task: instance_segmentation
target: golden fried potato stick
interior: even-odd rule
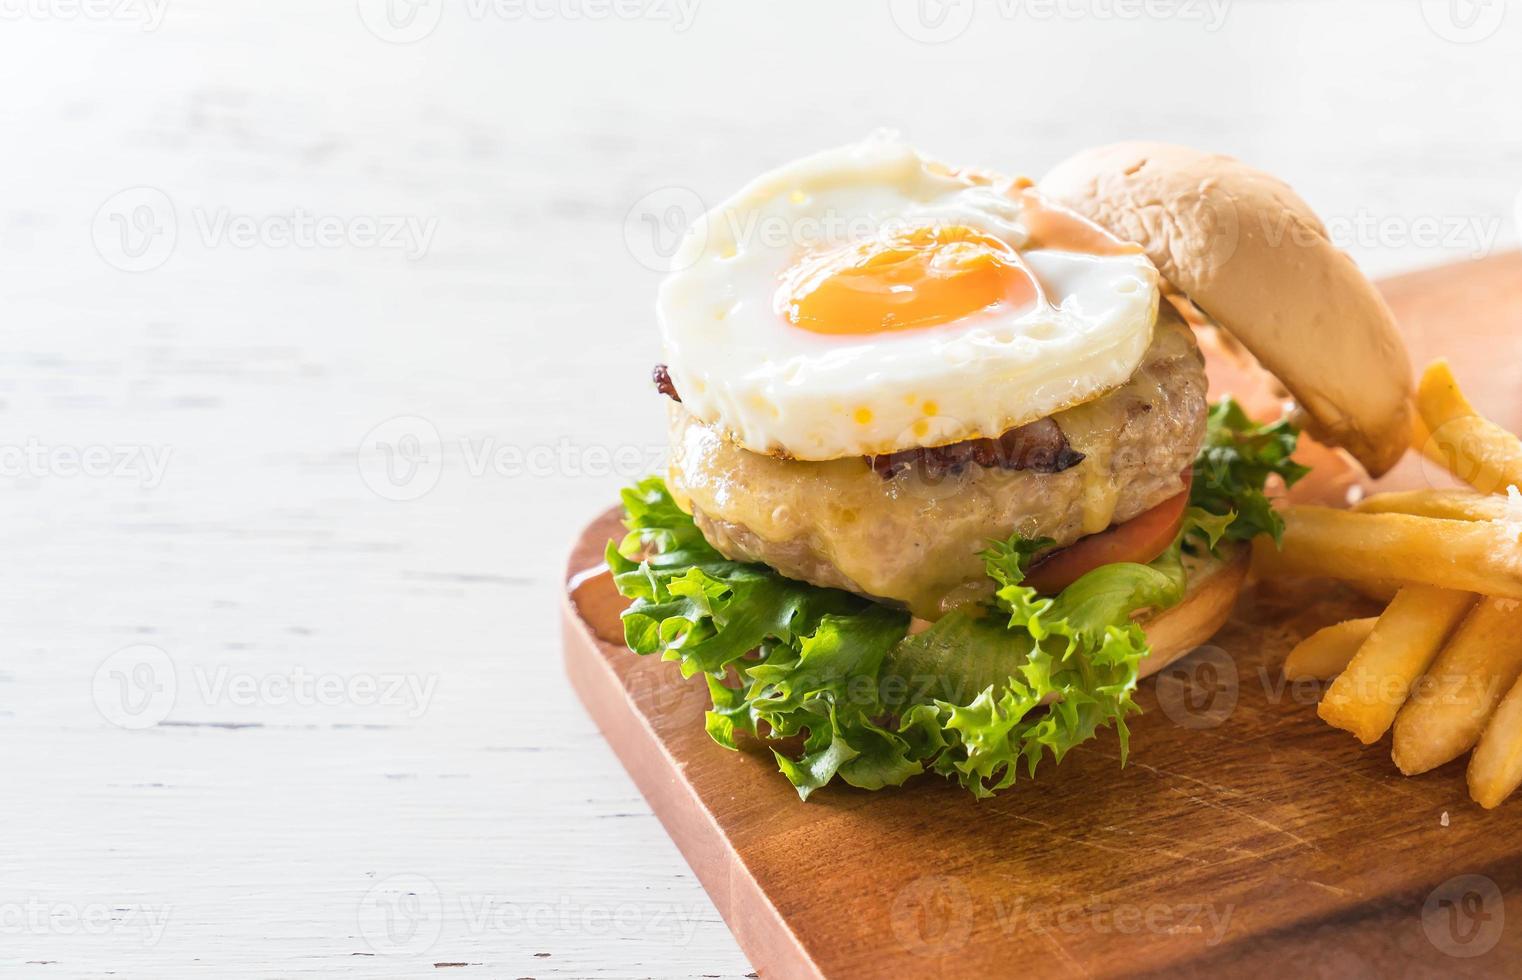
[[[1353,510],[1360,513],[1396,513],[1450,520],[1481,521],[1499,520],[1509,515],[1507,497],[1487,494],[1468,488],[1434,489],[1383,493],[1371,496],[1354,505]]]
[[[1367,581],[1352,581],[1348,583],[1355,591],[1370,599],[1387,604],[1393,600],[1402,585],[1398,582],[1387,580],[1371,580]]]
[[[1416,403],[1421,423],[1429,435],[1435,429],[1455,419],[1479,414],[1461,390],[1446,359],[1437,359],[1426,368],[1417,386]]]
[[[1522,782],[1522,680],[1519,680],[1502,701],[1484,732],[1470,760],[1467,776],[1471,797],[1484,808],[1493,809],[1513,793]]]
[[[1364,744],[1376,743],[1390,727],[1411,692],[1412,686],[1429,668],[1447,640],[1478,599],[1475,594],[1413,584],[1400,590],[1345,670],[1328,689],[1318,707],[1318,715],[1330,725],[1352,732]]]
[[[1395,720],[1392,757],[1399,769],[1408,776],[1426,772],[1457,758],[1476,744],[1501,699],[1522,674],[1522,602],[1506,599],[1484,598],[1474,607],[1439,655],[1428,674],[1414,688],[1410,699]]]
[[[1459,388],[1445,360],[1438,360],[1428,367],[1419,383],[1416,396],[1416,406],[1429,435],[1422,447],[1424,454],[1439,461],[1457,477],[1485,493],[1505,494],[1508,486],[1522,486],[1522,441],[1502,427],[1478,414]]]
[[[1509,486],[1522,486],[1522,445],[1514,435],[1486,418],[1470,416],[1453,420],[1434,432],[1432,442],[1439,461],[1457,477],[1485,493],[1504,494]]]
[[[1281,511],[1286,525],[1281,547],[1276,547],[1272,539],[1261,535],[1254,543],[1253,569],[1260,577],[1307,576],[1336,578],[1357,581],[1394,580],[1480,594],[1522,599],[1522,549],[1515,532],[1498,523],[1447,520],[1392,513],[1369,514],[1302,505]]]
[[[1300,642],[1286,658],[1283,668],[1284,677],[1291,682],[1306,680],[1330,680],[1343,671],[1379,621],[1374,617],[1345,621],[1323,628]]]

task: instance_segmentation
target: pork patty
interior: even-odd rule
[[[986,596],[991,591],[978,554],[991,539],[1003,539],[1017,531],[1029,538],[1050,537],[1060,546],[1134,517],[1183,490],[1184,476],[1203,440],[1207,403],[1203,361],[1190,330],[1164,303],[1151,345],[1130,381],[1098,399],[1051,416],[1082,461],[1059,471],[973,466],[952,469],[921,465],[902,466],[887,478],[864,457],[810,463],[755,454],[738,447],[675,403],[670,406],[671,457],[668,484],[714,547],[733,560],[764,562],[786,576],[902,604],[922,618],[935,619],[956,605]]]

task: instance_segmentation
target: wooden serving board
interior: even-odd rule
[[[672,836],[762,977],[997,977],[1020,975],[1522,976],[1522,797],[1488,813],[1468,801],[1462,761],[1413,780],[1395,771],[1386,742],[1367,748],[1316,719],[1316,689],[1283,685],[1277,668],[1295,641],[1337,619],[1375,614],[1379,608],[1333,582],[1251,587],[1215,641],[1141,686],[1130,764],[1121,769],[1113,732],[1103,735],[1013,790],[983,803],[935,776],[878,794],[831,786],[802,804],[764,750],[729,752],[711,743],[702,727],[707,695],[699,681],[682,683],[673,665],[629,654],[619,639],[618,614],[624,604],[598,566],[604,543],[621,531],[611,511],[585,529],[570,558],[563,628],[567,670],[580,697]],[[1408,335],[1415,363],[1446,354],[1480,408],[1516,430],[1522,423],[1522,256],[1513,255],[1391,279],[1383,286]],[[1439,479],[1410,459],[1382,484],[1408,487]]]

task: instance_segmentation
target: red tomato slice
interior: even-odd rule
[[[1186,476],[1186,486],[1182,492],[1132,519],[1103,531],[1080,539],[1072,545],[1058,550],[1039,560],[1029,572],[1024,583],[1045,594],[1056,594],[1088,572],[1102,565],[1119,562],[1148,563],[1162,553],[1172,542],[1180,530],[1189,498],[1190,476]]]

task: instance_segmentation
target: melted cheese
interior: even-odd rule
[[[900,601],[923,618],[935,618],[957,603],[984,597],[989,585],[978,554],[991,538],[1005,538],[1013,531],[1066,544],[1138,514],[1183,489],[1182,475],[1202,438],[1206,387],[1202,365],[1188,329],[1172,314],[1160,320],[1154,344],[1136,375],[1123,387],[1102,398],[1053,416],[1074,447],[1088,456],[1077,466],[1057,474],[969,467],[964,473],[929,480],[919,471],[886,481],[861,458],[816,462],[784,460],[746,452],[673,405],[672,489],[698,509],[710,540],[730,557],[765,562],[789,577]]]

